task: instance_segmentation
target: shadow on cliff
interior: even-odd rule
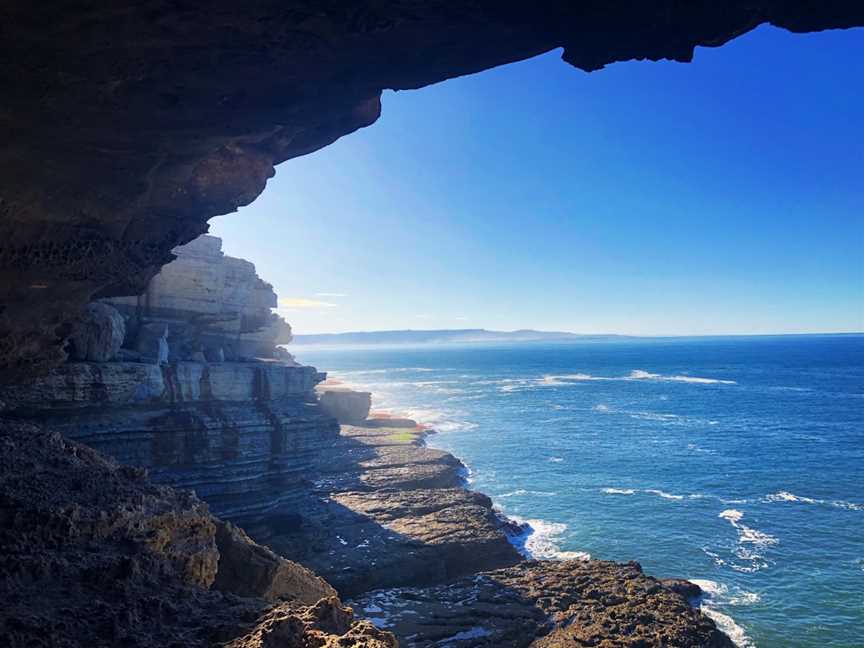
[[[516,564],[521,558],[507,538],[504,521],[494,512],[488,496],[464,489],[464,466],[450,454],[424,447],[421,432],[413,432],[407,443],[405,431],[394,432],[375,426],[347,426],[332,446],[322,451],[305,490],[287,507],[267,519],[267,527],[257,539],[286,557],[306,565],[331,583],[342,596],[353,596],[373,589],[404,586],[423,586],[447,582],[464,575]]]

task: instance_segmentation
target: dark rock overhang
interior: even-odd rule
[[[858,0],[599,0],[587,1],[417,0],[196,2],[173,0],[38,3],[31,0],[7,0],[0,13],[0,381],[15,381],[43,372],[64,359],[63,340],[82,305],[95,297],[137,294],[171,256],[170,250],[207,230],[206,220],[249,203],[263,190],[277,163],[314,151],[378,119],[383,89],[411,89],[525,58],[562,46],[564,61],[589,72],[615,61],[637,59],[690,61],[695,46],[719,46],[765,22],[797,32],[864,25],[864,4]]]

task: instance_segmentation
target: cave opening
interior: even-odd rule
[[[254,260],[281,297],[279,308],[300,334],[358,330],[464,328],[573,330],[586,333],[703,334],[854,331],[859,327],[855,270],[860,228],[860,95],[860,29],[800,35],[764,25],[719,48],[698,48],[691,63],[631,61],[589,75],[560,62],[561,51],[414,91],[384,94],[382,120],[315,153],[283,164],[260,198],[238,213],[211,220],[211,233],[223,237],[226,251]],[[815,308],[828,294],[838,298],[831,307]]]

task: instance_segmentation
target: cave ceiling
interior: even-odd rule
[[[562,48],[564,62],[587,72],[624,59],[691,61],[695,46],[718,46],[766,22],[798,33],[864,25],[864,1],[700,0],[513,1],[473,0],[251,1],[122,0],[94,2],[5,0],[0,13],[0,381],[16,381],[45,371],[64,359],[64,340],[82,306],[95,297],[138,294],[160,267],[172,259],[170,250],[206,231],[208,219],[254,201],[280,162],[314,151],[378,119],[383,89],[410,90]]]

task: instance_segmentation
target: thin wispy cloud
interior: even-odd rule
[[[283,297],[278,299],[278,310],[292,311],[301,310],[314,310],[332,308],[339,306],[335,303],[318,300],[303,298],[295,298]]]
[[[319,292],[314,295],[318,297],[333,298],[345,298],[349,296],[345,293],[331,292]]]

